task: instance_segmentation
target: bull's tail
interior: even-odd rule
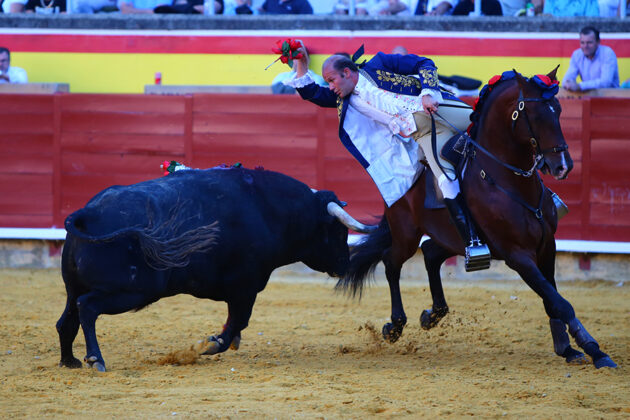
[[[184,221],[178,220],[173,213],[170,218],[160,225],[145,227],[138,226],[128,227],[104,234],[96,235],[87,232],[86,222],[90,216],[90,210],[82,209],[68,216],[65,222],[66,231],[70,234],[86,241],[96,243],[110,242],[122,237],[133,237],[137,239],[147,264],[157,270],[165,270],[170,268],[183,267],[189,264],[191,254],[209,252],[217,242],[219,237],[219,225],[218,220],[208,225],[202,225],[185,231],[180,228]]]
[[[344,291],[354,297],[358,296],[361,297],[364,285],[373,276],[376,266],[382,259],[384,251],[391,246],[392,241],[391,234],[386,218],[384,216],[381,220],[377,229],[369,234],[365,240],[351,249],[349,266],[344,277],[337,282],[335,289]]]

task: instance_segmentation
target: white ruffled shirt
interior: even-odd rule
[[[355,108],[362,114],[387,127],[391,132],[391,134],[399,134],[405,137],[409,137],[417,128],[413,115],[414,112],[423,111],[421,99],[424,95],[429,95],[436,99],[440,104],[444,101],[440,92],[429,89],[423,89],[420,96],[414,96],[399,94],[382,89],[374,85],[366,78],[359,73],[358,81],[349,99],[349,105]]]
[[[360,75],[360,81],[351,96],[344,119],[343,127],[356,148],[369,164],[366,170],[374,181],[387,206],[391,206],[409,190],[422,170],[422,165],[419,161],[422,153],[415,141],[396,135],[401,131],[411,133],[416,130],[412,112],[423,109],[419,97],[397,95],[374,86],[364,77]],[[308,73],[301,77],[296,77],[283,81],[284,84],[296,88],[301,88],[315,82]],[[389,124],[393,121],[406,127],[403,131]],[[435,93],[427,88],[428,92],[422,91],[422,95]],[[435,92],[439,95],[438,100],[442,100],[441,94]],[[391,116],[398,112],[399,117]]]

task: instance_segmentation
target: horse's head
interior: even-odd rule
[[[503,160],[523,168],[523,174],[531,173],[536,167],[546,173],[550,173],[557,179],[564,179],[574,166],[560,126],[561,105],[555,96],[558,91],[558,82],[556,78],[557,67],[546,75],[537,75],[528,80],[515,71],[508,71],[499,76],[493,77],[480,93],[479,100],[471,117],[473,123],[470,130],[471,136],[484,144],[496,155]]]
[[[558,90],[558,82],[556,78],[557,67],[546,75],[537,75],[529,79],[525,78],[518,73],[514,71],[519,90],[511,117],[513,136],[516,140],[530,145],[539,169],[544,173],[549,173],[558,180],[565,179],[573,167],[573,162],[568,150],[568,146],[564,138],[560,125],[561,105],[555,96]]]

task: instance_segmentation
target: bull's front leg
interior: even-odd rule
[[[207,338],[207,347],[202,354],[209,355],[220,353],[229,349],[236,350],[239,348],[241,339],[241,331],[247,327],[252,311],[256,295],[248,298],[242,298],[228,302],[228,317],[226,322],[223,327],[223,331],[219,334],[211,336]]]

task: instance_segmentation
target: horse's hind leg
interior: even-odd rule
[[[425,266],[427,272],[433,304],[431,309],[424,309],[420,317],[420,323],[422,328],[426,330],[436,327],[439,322],[449,311],[445,298],[442,285],[440,273],[440,269],[445,260],[455,254],[443,248],[430,238],[422,242],[421,247],[424,256]]]
[[[531,288],[543,299],[544,305],[548,315],[553,320],[559,320],[564,324],[568,325],[570,334],[575,340],[578,346],[581,348],[591,357],[596,368],[607,367],[617,367],[616,363],[605,353],[601,351],[597,342],[587,331],[576,316],[573,308],[570,303],[559,294],[555,287],[555,282],[547,281],[531,259],[520,263],[515,261],[506,261],[510,267],[514,268]],[[559,347],[555,349],[556,353],[564,354],[566,341],[563,334],[564,326],[554,321],[552,335],[555,334],[555,339],[559,340]],[[554,347],[557,345],[554,339]]]

